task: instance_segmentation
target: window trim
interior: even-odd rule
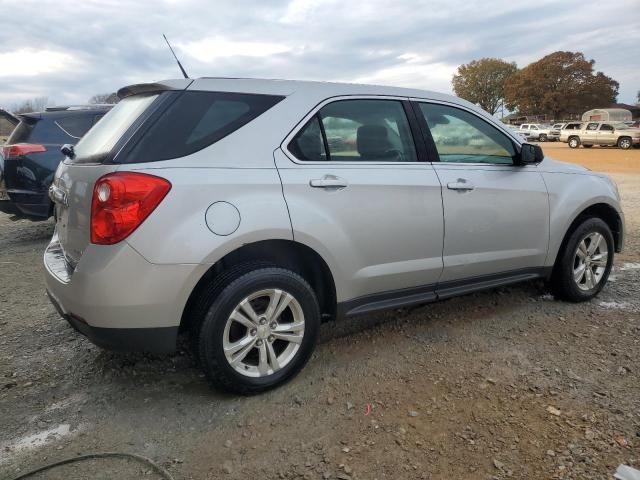
[[[426,164],[431,162],[430,158],[427,153],[427,149],[416,118],[408,97],[385,95],[374,95],[341,95],[326,98],[310,110],[294,127],[281,143],[280,147],[287,158],[295,164],[305,166],[348,166],[352,167],[363,166],[393,166],[406,165],[413,166]],[[330,160],[320,161],[308,161],[298,159],[288,148],[289,144],[314,116],[318,116],[323,131],[322,121],[319,117],[319,111],[328,104],[347,100],[391,100],[399,102],[403,108],[409,125],[417,160],[404,162],[390,161],[337,161],[331,160],[331,156],[327,145],[324,146]],[[323,141],[326,141],[326,135],[323,134]]]
[[[517,154],[521,153],[523,143],[527,143],[508,130],[507,126],[502,126],[499,122],[495,121],[491,118],[487,118],[467,106],[449,101],[437,100],[424,98],[413,97],[409,99],[413,107],[424,137],[433,159],[432,163],[440,163],[444,165],[452,165],[498,168],[511,168],[516,167],[519,169],[530,167],[537,168],[537,164],[518,165],[514,163],[510,164],[505,164],[478,162],[443,162],[441,161],[434,141],[425,118],[420,109],[420,103],[435,104],[452,107],[466,112],[489,124],[505,135],[512,143]]]

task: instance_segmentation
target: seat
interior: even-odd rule
[[[392,147],[388,137],[388,131],[386,127],[379,125],[361,125],[357,131],[357,150],[362,160],[396,160],[397,154],[391,151]]]

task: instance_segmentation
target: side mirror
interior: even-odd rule
[[[62,154],[71,159],[75,158],[74,145],[70,144],[66,144],[62,146],[60,150]]]
[[[521,165],[536,164],[541,162],[544,158],[544,154],[542,148],[538,145],[527,143],[523,143],[521,146],[521,150],[517,158],[517,164]]]

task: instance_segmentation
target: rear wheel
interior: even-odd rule
[[[619,139],[617,143],[618,147],[625,150],[631,148],[632,144],[631,138],[627,137],[623,137]]]
[[[546,142],[547,140],[547,135],[545,134],[541,134],[540,133],[538,141],[539,140],[541,142]]]
[[[580,144],[580,141],[578,137],[572,137],[568,139],[568,144],[570,148],[578,148]]]
[[[198,353],[202,367],[210,380],[217,388],[241,394],[255,394],[277,386],[290,379],[303,368],[312,353],[316,343],[320,324],[320,311],[315,294],[307,282],[294,272],[280,268],[260,268],[247,273],[227,285],[213,303],[204,318],[198,336]]]
[[[572,233],[559,255],[552,277],[552,287],[554,295],[565,300],[576,302],[589,300],[599,293],[606,283],[613,263],[614,249],[613,235],[607,224],[599,218],[586,218]]]

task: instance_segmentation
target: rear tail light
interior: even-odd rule
[[[91,242],[95,244],[109,245],[117,243],[129,236],[148,217],[164,198],[171,188],[170,182],[165,179],[148,174],[129,172],[118,172],[102,176],[95,184],[93,192],[91,212]]]
[[[2,152],[5,159],[9,158],[13,158],[26,155],[32,153],[38,153],[45,152],[46,148],[42,145],[38,144],[32,144],[22,143],[18,144],[6,145],[2,147]]]

